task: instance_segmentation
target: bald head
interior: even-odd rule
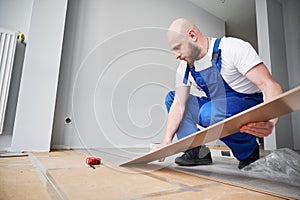
[[[179,19],[174,20],[170,26],[168,32],[168,33],[173,32],[175,32],[181,34],[185,34],[191,29],[195,28],[194,22],[193,24],[192,22],[188,20],[183,18],[179,18]]]
[[[178,37],[183,37],[181,36],[188,37],[189,37],[191,29],[197,36],[203,37],[202,36],[202,34],[195,24],[189,20],[183,18],[179,18],[179,19],[174,20],[169,27],[167,35],[168,41],[171,42],[171,40],[178,39]]]
[[[168,42],[171,49],[175,52],[177,60],[178,59],[185,60],[191,62],[196,59],[199,59],[203,57],[207,51],[205,50],[209,47],[208,46],[206,41],[208,41],[206,37],[204,37],[200,31],[194,23],[188,20],[183,18],[179,18],[179,19],[174,20],[169,27],[167,35]]]

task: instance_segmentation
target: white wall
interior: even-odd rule
[[[55,103],[61,54],[63,37],[67,4],[67,0],[35,0],[33,4],[24,63],[17,107],[15,123],[13,133],[11,151],[49,151],[51,138]]]
[[[27,37],[29,32],[29,31],[32,8],[34,0],[0,0],[0,27],[3,27],[12,30],[19,31],[23,32]]]
[[[178,17],[184,17],[194,21],[204,33],[210,36],[224,36],[225,26],[224,22],[189,2],[178,0],[130,0],[126,1],[108,0],[73,0],[69,2],[61,68],[52,144],[53,147],[104,147],[145,146],[152,142],[159,142],[164,134],[167,114],[164,105],[164,98],[169,89],[174,89],[175,73],[178,62],[170,51],[166,41],[166,30],[171,22]],[[67,116],[73,121],[68,124],[64,123]]]
[[[25,43],[26,41],[28,36],[30,25],[31,16],[33,3],[33,0],[0,0],[0,27],[1,27],[14,31],[20,31],[24,33],[25,35]],[[5,133],[1,135],[0,136],[0,150],[9,150],[11,146],[12,134],[10,133]],[[13,122],[8,122],[11,123]]]

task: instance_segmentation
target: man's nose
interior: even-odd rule
[[[176,59],[180,59],[181,58],[181,54],[177,52],[175,54]]]

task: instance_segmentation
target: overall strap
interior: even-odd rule
[[[190,68],[189,64],[187,64],[187,65],[184,77],[183,82],[185,84],[187,84],[190,70],[189,68]]]
[[[221,57],[221,49],[219,49],[219,45],[221,40],[221,38],[217,38],[214,44],[213,52],[212,56],[212,60],[211,61],[213,65],[217,65],[217,66],[219,73],[221,69],[221,65],[219,64],[218,66],[217,63],[220,63]],[[190,69],[194,68],[194,66],[190,66],[188,63],[187,65],[183,81],[184,84],[187,84],[189,75]]]
[[[214,44],[213,52],[212,56],[212,60],[211,61],[214,66],[214,64],[217,65],[218,70],[220,71],[221,69],[220,60],[221,62],[221,49],[219,49],[219,45],[221,40],[221,38],[217,38]],[[216,64],[220,63],[219,64],[219,65]]]

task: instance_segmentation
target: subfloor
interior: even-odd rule
[[[234,199],[300,199],[300,187],[293,186],[285,183],[274,182],[267,180],[250,177],[244,172],[237,169],[237,161],[233,159],[229,158],[214,157],[214,165],[202,166],[188,168],[178,167],[172,163],[175,156],[167,158],[163,163],[154,162],[154,164],[143,165],[136,167],[119,167],[120,164],[134,157],[148,152],[148,149],[86,149],[84,150],[76,150],[54,151],[47,153],[27,153],[26,156],[16,156],[0,157],[0,199]],[[102,159],[101,165],[97,165],[92,167],[86,164],[86,158],[90,156],[96,156]]]

